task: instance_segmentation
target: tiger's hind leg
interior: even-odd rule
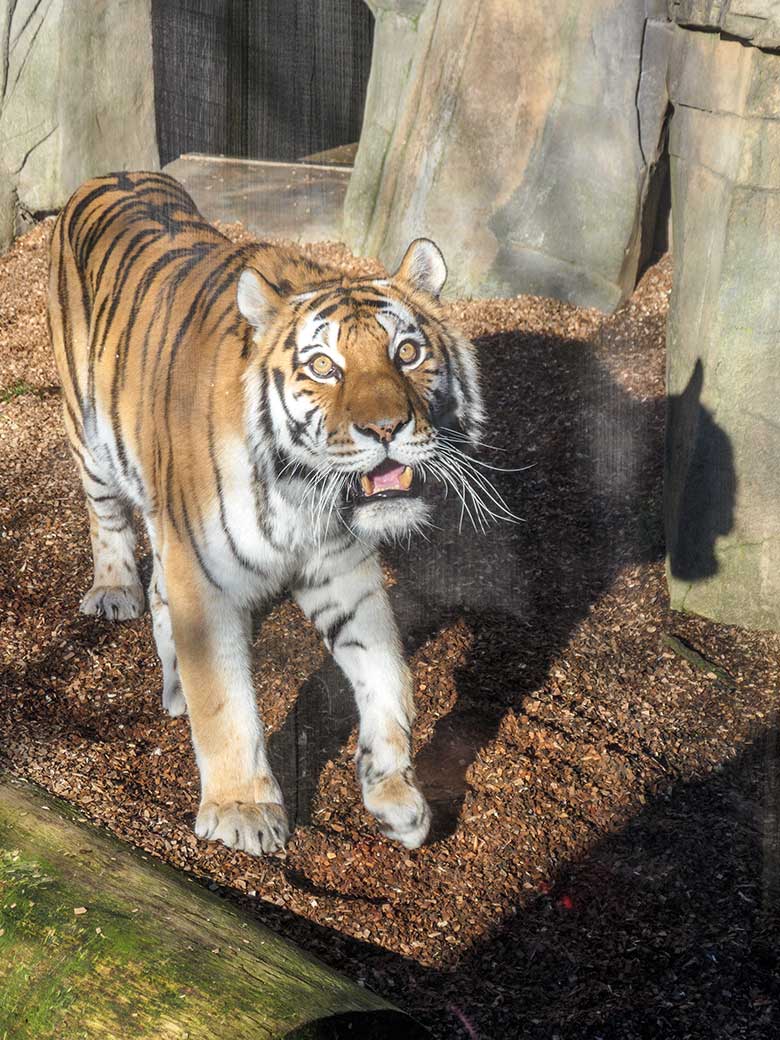
[[[62,384],[63,416],[70,447],[78,468],[87,501],[94,567],[93,586],[82,599],[80,608],[83,613],[119,620],[139,617],[145,605],[134,554],[135,542],[131,508],[122,496],[109,466],[101,462],[99,450],[95,451],[94,429],[95,419],[94,394],[89,391],[95,375],[90,349],[92,332],[90,296],[84,274],[77,263],[67,228],[73,225],[73,215],[66,219],[72,200],[58,218],[52,233],[49,291],[49,320],[55,357]],[[76,207],[79,211],[85,206],[83,201]]]
[[[139,578],[135,554],[135,536],[131,506],[120,496],[110,480],[99,474],[91,459],[89,465],[78,452],[76,456],[81,474],[88,509],[94,569],[93,585],[81,600],[80,609],[82,613],[119,621],[140,617],[144,608],[144,592]]]

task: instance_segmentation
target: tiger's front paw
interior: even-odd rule
[[[369,812],[376,817],[384,834],[411,849],[419,847],[424,842],[429,830],[431,819],[430,809],[416,782],[414,770],[410,767],[391,773],[371,783],[364,779],[363,785],[364,803]]]
[[[141,585],[134,584],[125,586],[93,586],[81,600],[80,613],[106,618],[110,620],[126,620],[140,617],[144,609],[144,594]]]
[[[287,815],[283,805],[269,802],[262,803],[232,802],[220,803],[205,801],[200,806],[195,826],[195,832],[198,837],[214,841],[221,841],[228,847],[238,849],[254,855],[268,854],[283,849],[289,837],[289,827]]]

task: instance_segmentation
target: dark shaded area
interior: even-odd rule
[[[356,0],[153,0],[152,12],[156,118],[161,164],[188,152],[249,158],[294,161],[315,152],[359,140],[373,37],[373,19],[366,4]]]
[[[350,1012],[317,1021],[311,1025],[285,1035],[285,1040],[356,1040],[356,1038],[370,1038],[370,1040],[398,1040],[402,1037],[406,1040],[425,1040],[431,1035],[411,1018],[398,1012],[388,1011],[384,1012]]]
[[[461,504],[450,495],[441,507],[429,543],[415,541],[410,550],[390,554],[399,576],[394,603],[411,651],[442,626],[462,617],[475,640],[458,675],[458,701],[417,760],[423,786],[439,791],[439,835],[453,830],[466,787],[465,772],[482,746],[495,735],[505,710],[522,705],[525,694],[543,685],[551,663],[589,609],[611,585],[622,565],[660,559],[664,551],[660,504],[664,400],[638,401],[616,383],[590,343],[510,332],[479,343],[490,425],[487,438],[498,450],[484,449],[478,457],[503,468],[533,467],[521,473],[485,472],[522,523],[497,523],[485,534],[472,532],[466,516],[459,533]],[[448,795],[436,773],[446,768]]]
[[[683,394],[670,398],[667,421],[665,488],[666,533],[671,572],[678,579],[694,581],[714,575],[718,568],[713,548],[717,537],[728,534],[733,525],[733,508],[737,484],[731,445],[725,433],[718,427],[709,411],[700,404],[704,375],[703,363],[698,359]]]
[[[283,791],[291,828],[308,824],[312,821],[312,806],[323,767],[347,741],[357,719],[355,704],[351,689],[338,666],[330,659],[301,686],[295,702],[281,727],[269,737],[268,752],[271,767]]]
[[[580,860],[563,864],[555,876],[525,897],[521,905],[450,971],[433,971],[367,943],[361,943],[264,904],[261,919],[304,945],[330,964],[360,975],[372,989],[405,1006],[439,1037],[451,1040],[552,1040],[775,1040],[780,1027],[780,736],[775,719],[737,757],[709,775],[670,784],[623,829],[602,839]]]
[[[486,532],[474,531],[457,495],[440,496],[433,531],[385,554],[399,579],[390,592],[409,656],[445,626],[462,618],[475,640],[457,677],[458,699],[451,712],[437,723],[433,738],[417,756],[417,772],[434,810],[433,841],[454,831],[466,789],[466,772],[481,748],[494,738],[506,709],[521,707],[526,694],[544,684],[550,665],[583,618],[614,581],[621,567],[663,558],[662,480],[665,400],[638,401],[616,383],[591,343],[513,332],[480,341],[480,356],[488,408],[490,448],[481,449],[479,459],[505,469],[532,467],[520,473],[483,470],[522,523],[497,523]],[[282,729],[270,737],[270,757],[299,824],[311,822],[311,802],[322,766],[340,750],[357,718],[351,694],[339,670],[330,662],[305,684]],[[698,499],[681,505],[691,581],[713,574],[715,537],[730,530],[735,480],[730,441],[700,404],[694,383],[668,405],[672,422],[682,411],[696,427],[678,433],[682,453],[694,433]]]
[[[661,134],[662,142],[657,160],[650,167],[640,230],[640,252],[637,273],[637,283],[648,268],[671,249],[670,223],[671,219],[671,183],[668,148],[668,124],[671,114],[671,108],[667,111]]]
[[[777,778],[780,770],[776,729],[759,734],[745,753],[708,778],[677,784],[637,816],[625,830],[600,842],[583,861],[565,865],[552,891],[537,898],[457,969],[464,977],[477,978],[503,951],[514,950],[513,964],[504,961],[496,983],[506,1004],[506,1024],[515,1017],[520,1035],[531,1040],[550,1038],[552,1029],[563,1040],[622,1040],[695,1037],[777,1037],[780,953],[777,942],[778,904]]]

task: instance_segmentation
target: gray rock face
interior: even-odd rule
[[[15,191],[19,206],[32,212],[58,208],[84,179],[116,168],[155,168],[159,165],[155,129],[150,0],[125,0],[115,3],[95,3],[90,0],[0,0],[0,155],[4,168],[0,168],[0,245],[12,237],[7,205],[1,202]]]
[[[759,47],[770,48],[780,47],[780,6],[776,0],[669,0],[669,15],[672,20],[683,26],[694,28],[716,29]]]
[[[664,16],[647,18],[643,0],[552,0],[543,8],[502,0],[429,0],[425,6],[386,0],[373,5],[376,15],[374,54],[362,135],[345,209],[345,238],[356,251],[375,254],[392,267],[411,238],[425,234],[441,245],[450,268],[449,293],[465,295],[510,295],[529,291],[611,310],[633,290],[640,255],[642,218],[652,171],[658,157],[667,98],[665,76],[672,29]]]
[[[713,34],[677,30],[669,90],[675,107],[670,139],[675,267],[675,280],[668,330],[668,392],[667,513],[668,575],[672,606],[743,626],[780,629],[780,423],[777,404],[780,381],[778,278],[780,267],[780,57]]]
[[[780,426],[776,403],[780,386],[778,279],[780,268],[780,56],[758,48],[780,46],[780,4],[766,0],[670,0],[615,2],[553,0],[543,8],[503,1],[373,0],[376,17],[375,55],[362,138],[344,212],[346,237],[356,250],[377,254],[391,267],[411,238],[425,234],[439,242],[450,266],[450,293],[472,295],[536,293],[611,309],[632,290],[639,260],[643,213],[652,202],[651,175],[661,147],[670,99],[674,106],[670,138],[675,279],[668,335],[668,419],[666,507],[669,586],[672,606],[741,625],[780,629]]]

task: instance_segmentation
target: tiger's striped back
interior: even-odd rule
[[[213,476],[202,464],[207,457],[206,415],[239,431],[243,418],[235,408],[218,417],[219,403],[205,399],[217,365],[222,379],[237,388],[255,333],[236,308],[236,284],[243,268],[255,267],[284,293],[334,277],[289,248],[253,243],[236,246],[202,218],[189,196],[175,180],[160,173],[120,173],[87,182],[74,194],[58,218],[53,233],[50,276],[50,322],[55,354],[62,382],[66,424],[74,451],[88,468],[93,454],[104,455],[121,490],[137,505],[155,512],[164,494],[166,506],[180,523],[187,506],[175,492],[176,484],[204,488]]]

